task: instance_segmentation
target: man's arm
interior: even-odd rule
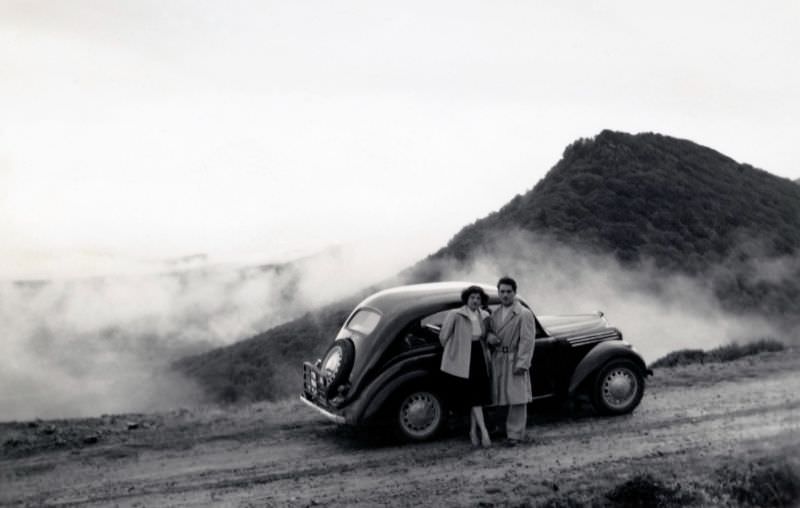
[[[483,321],[487,331],[486,336],[486,340],[488,344],[492,346],[498,346],[501,342],[494,331],[493,320],[492,315],[487,313],[487,317]]]
[[[514,371],[515,374],[522,374],[530,368],[535,346],[535,335],[536,331],[534,315],[529,310],[524,309],[521,315],[520,335]]]

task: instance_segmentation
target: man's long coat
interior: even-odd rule
[[[500,343],[494,347],[491,360],[492,386],[492,401],[494,405],[505,405],[524,404],[532,401],[532,392],[529,368],[534,354],[536,328],[534,314],[516,300],[512,305],[505,321],[501,321],[502,307],[495,310],[490,319],[490,331],[496,335]],[[521,374],[513,374],[516,367],[524,368],[525,372]]]

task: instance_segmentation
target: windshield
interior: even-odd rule
[[[357,332],[366,336],[374,330],[380,319],[381,315],[373,310],[367,309],[360,309],[350,319],[346,326],[347,329]]]

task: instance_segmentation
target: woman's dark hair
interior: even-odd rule
[[[471,294],[479,294],[481,299],[481,305],[484,306],[488,304],[489,297],[483,289],[478,286],[474,285],[468,287],[462,291],[461,296],[461,301],[465,306]]]
[[[497,284],[497,288],[499,289],[500,285],[507,285],[511,286],[514,292],[516,293],[517,289],[517,285],[516,281],[512,278],[507,276],[503,276],[505,277],[500,278]]]

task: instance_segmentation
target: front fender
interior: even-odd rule
[[[606,341],[598,344],[582,359],[575,369],[570,379],[569,388],[569,395],[573,394],[578,388],[584,380],[603,365],[612,359],[621,358],[632,360],[642,369],[643,374],[648,374],[649,372],[642,357],[628,345],[620,341]]]

